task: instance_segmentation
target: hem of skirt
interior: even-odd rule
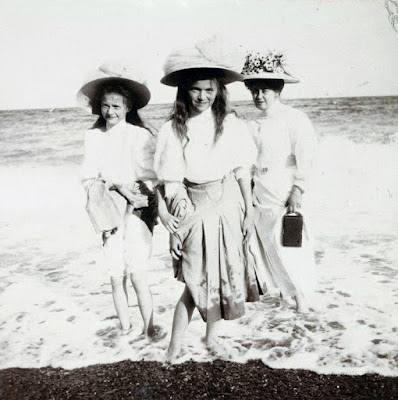
[[[245,308],[243,303],[241,306],[235,308],[239,310],[240,311],[236,311],[229,313],[222,312],[209,310],[201,310],[196,304],[196,307],[198,310],[204,322],[214,322],[224,319],[222,320],[227,320],[229,321],[238,319],[245,315]]]

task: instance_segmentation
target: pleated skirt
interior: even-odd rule
[[[242,226],[244,215],[244,204],[239,185],[233,175],[221,180],[204,184],[193,184],[185,182],[188,196],[194,207],[194,212],[176,233],[182,241],[182,254],[178,279],[185,282],[195,303],[204,321],[231,320],[241,317],[245,312],[245,302],[258,300],[258,291],[254,275],[248,274],[243,244]]]

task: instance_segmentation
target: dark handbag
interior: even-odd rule
[[[287,213],[283,216],[282,227],[282,245],[285,247],[301,247],[302,245],[303,216],[299,213]]]

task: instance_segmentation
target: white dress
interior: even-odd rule
[[[95,179],[102,179],[109,188],[115,184],[123,184],[144,194],[152,195],[147,185],[152,186],[156,181],[156,175],[153,169],[153,160],[156,144],[156,140],[148,130],[122,121],[107,131],[105,127],[88,130],[85,135],[85,147],[84,160],[82,168],[82,181],[86,191]],[[109,237],[104,246],[104,263],[106,268],[111,276],[122,276],[127,273],[141,271],[145,266],[150,256],[151,250],[153,221],[149,221],[153,213],[149,208],[132,211],[124,198],[115,191],[111,190],[110,193],[120,212],[124,217],[116,233]]]
[[[246,124],[230,113],[224,120],[224,131],[215,144],[215,126],[211,108],[196,117],[189,119],[187,138],[181,140],[174,131],[170,120],[159,131],[155,162],[155,170],[159,179],[165,183],[166,197],[170,212],[174,213],[176,207],[182,203],[187,204],[188,214],[180,225],[176,233],[182,243],[181,262],[177,271],[177,278],[185,282],[196,305],[204,321],[215,321],[221,319],[237,319],[245,313],[245,303],[251,289],[250,284],[245,275],[245,257],[243,249],[243,236],[241,228],[244,215],[244,203],[237,180],[245,176],[250,179],[250,169],[255,160],[256,148]]]
[[[250,254],[251,262],[255,267],[257,278],[263,293],[267,291],[274,292],[279,291],[285,296],[303,295],[310,302],[316,283],[316,273],[309,219],[305,211],[305,202],[315,154],[317,139],[310,121],[304,113],[278,101],[271,106],[266,115],[250,123],[258,149],[258,153],[254,178],[253,197],[255,208],[255,225],[256,229],[250,241]],[[293,184],[304,190],[303,199],[304,206],[300,211],[304,218],[303,237],[302,247],[284,247],[281,242],[282,232],[282,219],[287,210],[285,204],[290,194]]]

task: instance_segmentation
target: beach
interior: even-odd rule
[[[375,399],[392,400],[397,398],[398,394],[397,378],[386,377],[371,374],[359,376],[339,375],[321,375],[311,371],[299,370],[272,369],[257,360],[242,364],[218,360],[212,363],[200,363],[189,361],[183,364],[167,367],[157,362],[131,362],[127,361],[111,364],[106,364],[71,370],[47,368],[35,369],[12,369],[0,371],[2,386],[0,393],[4,399],[24,399],[29,400],[56,399],[101,399],[105,400],[122,399],[172,399],[176,400],[195,399],[320,399]]]
[[[204,342],[205,326],[196,311],[184,339],[184,353],[177,365],[168,368],[163,364],[169,340],[174,307],[184,287],[173,278],[167,231],[160,225],[155,228],[153,256],[148,267],[148,277],[154,298],[155,324],[159,327],[156,339],[150,343],[141,335],[142,325],[133,288],[129,287],[132,329],[128,335],[121,335],[112,300],[110,283],[101,262],[101,239],[94,232],[84,208],[84,194],[80,184],[80,164],[82,160],[84,131],[95,121],[95,117],[77,109],[67,109],[0,111],[2,147],[0,151],[0,181],[4,193],[0,199],[0,212],[2,253],[0,257],[0,379],[6,398],[77,398],[82,381],[94,390],[81,392],[88,398],[105,398],[171,398],[157,391],[166,386],[161,379],[171,379],[173,398],[187,398],[178,395],[179,382],[185,378],[196,382],[207,379],[215,385],[218,380],[213,371],[217,366],[230,381],[221,379],[219,388],[212,387],[213,393],[238,398],[236,393],[222,391],[236,381],[242,397],[247,384],[256,391],[265,376],[271,379],[269,387],[280,388],[279,396],[288,395],[302,379],[305,389],[298,398],[373,398],[378,393],[389,399],[396,393],[398,370],[398,216],[396,209],[398,190],[398,162],[396,157],[398,144],[398,97],[293,100],[289,103],[307,113],[313,122],[319,137],[317,168],[313,178],[311,194],[305,199],[313,212],[308,217],[313,228],[318,275],[318,286],[315,297],[316,311],[308,314],[297,314],[291,303],[284,303],[274,294],[265,295],[260,302],[248,304],[246,315],[236,321],[225,322],[220,329],[220,337],[230,354],[222,361],[208,354]],[[150,105],[141,114],[157,129],[170,111],[170,105]],[[250,102],[235,102],[234,107],[241,117],[249,118],[255,113]],[[149,391],[133,395],[133,382],[147,385]],[[205,398],[201,386],[192,387],[191,398]],[[120,393],[117,382],[120,377],[126,378]],[[112,392],[106,397],[100,397],[105,387]],[[18,397],[26,387],[33,388],[23,397]],[[284,387],[285,379],[296,384]],[[254,396],[271,392],[248,392]]]

